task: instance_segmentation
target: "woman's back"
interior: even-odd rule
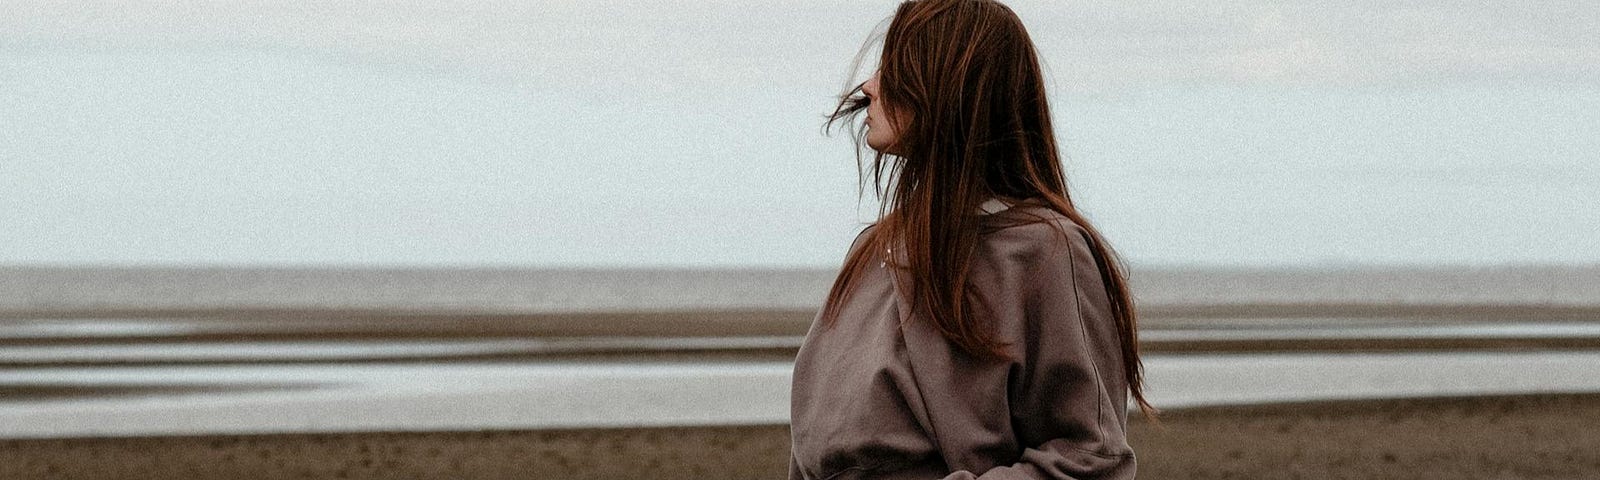
[[[1097,262],[1082,228],[1048,207],[1031,201],[982,218],[984,232],[971,262],[970,280],[979,323],[1005,344],[1010,360],[978,359],[949,342],[933,324],[916,316],[894,275],[902,274],[894,252],[859,252],[876,257],[856,281],[831,328],[814,321],[797,358],[792,389],[792,478],[970,478],[989,471],[1020,473],[1022,478],[1132,478],[1136,466],[1125,436],[1127,389],[1119,347],[1118,328]],[[850,249],[858,250],[875,225],[862,232]]]

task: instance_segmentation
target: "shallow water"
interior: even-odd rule
[[[430,338],[425,333],[387,338],[380,330],[365,338],[319,339],[274,339],[269,337],[247,340],[187,339],[171,329],[116,326],[94,335],[83,335],[85,328],[41,328],[37,326],[0,327],[0,341],[23,342],[0,349],[0,366],[39,366],[244,363],[338,362],[516,360],[528,361],[583,354],[626,354],[735,352],[767,358],[789,356],[802,343],[801,335],[769,336],[624,336],[554,337],[499,335],[462,338]],[[1259,321],[1251,327],[1221,325],[1210,328],[1146,328],[1140,335],[1141,341],[1207,351],[1205,345],[1233,342],[1277,342],[1281,345],[1314,342],[1326,349],[1329,341],[1347,341],[1357,351],[1362,343],[1404,340],[1431,341],[1445,345],[1457,340],[1452,349],[1464,349],[1459,341],[1511,340],[1537,345],[1542,341],[1581,340],[1600,345],[1600,322],[1521,323],[1480,320],[1467,324],[1400,322],[1390,325],[1375,325],[1370,320],[1340,324],[1339,319],[1327,319],[1315,326],[1285,325]],[[1252,350],[1235,346],[1223,351]],[[224,325],[209,331],[227,331]],[[1284,346],[1265,349],[1281,351]]]
[[[36,400],[0,400],[0,437],[42,437],[224,433],[461,430],[616,426],[781,424],[787,422],[790,362],[562,363],[163,366],[159,367],[9,369],[0,373],[0,385],[146,386],[176,389],[225,384],[233,391]],[[1566,352],[1453,352],[1431,353],[1150,355],[1146,360],[1149,396],[1159,408],[1320,400],[1460,396],[1524,393],[1600,392],[1600,351]]]

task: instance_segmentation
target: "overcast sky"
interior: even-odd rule
[[[895,2],[850,0],[773,1],[592,0],[490,1],[142,1],[93,2],[10,0],[0,4],[0,38],[6,44],[82,45],[112,48],[171,45],[300,49],[362,61],[391,61],[422,68],[479,75],[489,72],[540,86],[599,85],[670,90],[680,85],[719,82],[785,85],[820,77],[817,66],[838,67],[876,22],[892,13]],[[1111,89],[1169,83],[1408,84],[1485,80],[1587,82],[1600,81],[1600,44],[1593,29],[1600,24],[1600,5],[1586,0],[1501,1],[1341,1],[1245,0],[1226,2],[1126,0],[1060,1],[1011,1],[1049,57],[1058,81],[1072,88]]]
[[[15,227],[0,233],[0,263],[268,263],[630,265],[834,265],[862,217],[856,209],[853,162],[846,139],[819,136],[819,119],[849,77],[850,61],[896,4],[876,1],[279,1],[0,1],[0,168],[0,220]],[[1600,41],[1600,2],[1582,2],[1201,1],[1012,1],[1045,56],[1075,191],[1129,257],[1145,263],[1457,263],[1598,262],[1592,204],[1600,203]]]

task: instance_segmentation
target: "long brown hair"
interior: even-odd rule
[[[827,297],[821,316],[831,328],[854,280],[875,253],[903,247],[908,284],[901,291],[911,293],[913,308],[954,344],[970,355],[993,359],[1009,359],[1004,347],[973,313],[971,286],[967,282],[969,264],[979,242],[979,218],[971,213],[991,196],[1039,200],[1083,228],[1109,294],[1120,335],[1125,375],[1134,399],[1149,419],[1157,412],[1143,396],[1143,370],[1138,348],[1136,313],[1119,257],[1074,206],[1068,193],[1050,118],[1043,73],[1033,44],[1019,18],[1007,7],[993,0],[909,0],[900,4],[884,36],[876,100],[861,95],[864,83],[848,88],[824,126],[826,132],[838,121],[851,125],[872,100],[884,102],[899,134],[894,154],[876,152],[871,169],[875,192],[881,200],[878,222],[846,260]],[[864,124],[853,130],[859,168],[865,133]]]

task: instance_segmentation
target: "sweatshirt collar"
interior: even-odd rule
[[[1009,208],[1013,205],[996,197],[991,197],[979,206],[979,210],[981,214],[994,214]]]

